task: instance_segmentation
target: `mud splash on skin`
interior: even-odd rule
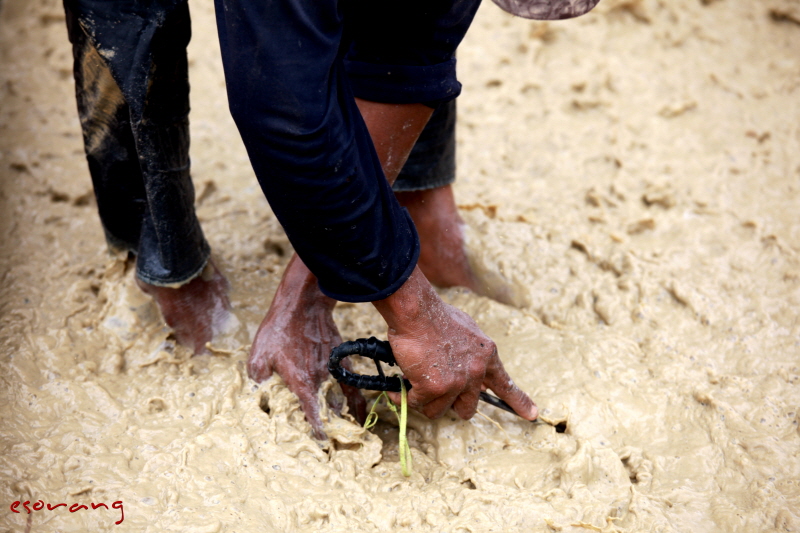
[[[125,261],[108,257],[92,197],[73,98],[71,57],[59,1],[4,0],[0,5],[0,235],[0,498],[0,529],[40,531],[462,531],[779,532],[800,530],[800,253],[799,195],[800,28],[792,17],[797,2],[602,1],[593,13],[568,23],[534,23],[510,18],[487,3],[458,54],[461,76],[458,198],[469,232],[474,264],[514,289],[519,309],[456,290],[444,291],[444,299],[468,312],[496,342],[510,376],[539,404],[543,417],[563,427],[526,423],[487,405],[468,423],[449,415],[434,422],[413,414],[408,428],[415,473],[406,480],[399,471],[395,417],[385,410],[373,433],[322,406],[329,442],[315,442],[297,401],[277,377],[259,386],[247,380],[243,363],[292,250],[259,191],[227,110],[210,5],[194,5],[192,153],[201,221],[233,290],[231,297],[238,322],[214,344],[213,355],[193,358],[170,337],[151,301],[137,289]],[[385,327],[371,305],[338,305],[334,315],[344,337],[385,336]],[[53,502],[124,502],[125,517],[100,511],[12,513],[8,506],[18,499]],[[329,382],[319,396],[342,397]]]

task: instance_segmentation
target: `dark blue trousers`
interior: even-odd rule
[[[189,170],[188,96],[189,92],[186,49],[190,36],[190,23],[187,2],[182,0],[64,0],[69,36],[73,46],[76,93],[86,152],[101,220],[110,246],[137,254],[137,276],[146,282],[158,285],[181,284],[200,272],[208,259],[210,251],[194,212],[194,191]],[[451,101],[438,106],[395,184],[395,190],[416,190],[436,187],[452,182],[455,177],[455,102]]]
[[[415,269],[420,244],[410,217],[397,202],[383,174],[370,137],[353,97],[388,103],[426,103],[434,107],[455,98],[461,90],[455,75],[455,52],[477,10],[479,0],[216,0],[218,27],[231,111],[245,144],[260,185],[299,256],[319,280],[321,290],[335,299],[354,302],[380,300],[394,293]]]

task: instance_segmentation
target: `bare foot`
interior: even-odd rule
[[[421,250],[418,265],[428,280],[435,285],[443,288],[459,286],[467,288],[478,294],[492,298],[504,304],[514,305],[515,301],[509,287],[483,280],[476,276],[470,264],[466,250],[464,234],[464,223],[458,213],[451,185],[419,191],[396,192],[395,195],[401,205],[407,208],[416,226],[420,239]]]
[[[136,278],[137,283],[141,290],[154,298],[167,324],[173,329],[178,342],[194,350],[195,354],[205,353],[205,344],[211,341],[215,332],[220,330],[230,312],[230,303],[228,297],[229,283],[210,259],[203,273],[185,284],[177,288],[162,287],[148,284]]]
[[[247,363],[248,375],[257,382],[266,381],[275,371],[279,374],[292,392],[298,396],[302,408],[318,439],[325,439],[317,401],[317,392],[321,384],[328,376],[327,364],[332,349],[343,341],[333,320],[332,313],[336,301],[326,296],[319,290],[316,279],[295,253],[288,265],[269,309],[256,334]],[[366,402],[358,390],[343,384],[342,388],[352,413],[360,422],[366,418]]]

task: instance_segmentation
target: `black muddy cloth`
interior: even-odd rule
[[[194,212],[194,190],[189,172],[189,89],[186,50],[190,37],[190,21],[187,2],[179,0],[142,1],[124,0],[64,0],[70,42],[73,48],[77,103],[84,139],[85,149],[101,219],[110,246],[137,253],[137,276],[144,281],[156,285],[180,284],[201,273],[211,253]]]
[[[110,245],[137,253],[137,277],[151,284],[164,285],[186,282],[202,270],[210,253],[193,210],[194,192],[189,172],[187,44],[191,35],[186,0],[135,1],[127,0],[64,0],[75,59],[76,93],[88,160],[103,225]],[[364,235],[347,225],[354,215],[360,221],[375,213],[356,201],[339,210],[342,219],[330,220],[328,226],[339,231],[302,231],[303,217],[291,218],[287,232],[320,279],[338,279],[325,291],[341,300],[359,301],[388,296],[405,280],[416,262],[417,245],[412,223],[390,195],[392,216],[400,215],[401,227],[388,224],[366,236],[373,241],[361,242]],[[438,107],[395,184],[397,190],[419,190],[443,185],[454,181],[455,107],[452,101]],[[433,69],[411,70],[421,75],[412,96],[401,96],[411,74],[394,78],[384,91],[390,100],[435,102],[455,97],[460,87],[454,77],[452,54],[439,54],[434,60],[450,57]],[[330,160],[330,154],[314,152],[341,153],[341,136],[328,143],[295,144],[299,148],[287,154],[298,174],[289,174],[283,192],[308,185],[308,171]],[[366,197],[384,196],[385,182],[359,115],[359,157],[366,157],[366,163],[356,161],[355,166],[371,168]],[[349,57],[357,96],[381,100],[373,91],[381,85],[364,72],[376,69],[354,45]],[[278,208],[313,210],[330,205],[330,197],[325,193],[280,201]],[[263,85],[261,95],[282,105],[307,89],[301,84],[288,91],[278,79],[271,85]],[[288,67],[297,71],[301,78],[320,66],[305,61],[300,53]],[[287,32],[273,27],[276,42],[287,43]],[[404,239],[396,246],[387,246],[398,232]],[[301,226],[300,232],[291,232],[292,221]],[[279,113],[272,122],[287,121]],[[334,261],[325,260],[333,247]],[[253,165],[264,160],[256,153]],[[255,75],[252,82],[257,86],[262,79]],[[472,18],[473,8],[462,25]],[[342,60],[334,54],[339,69]],[[382,78],[393,76],[388,70]],[[402,67],[393,71],[402,75]]]

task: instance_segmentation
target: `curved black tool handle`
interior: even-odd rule
[[[400,378],[383,376],[378,360],[392,366],[396,365],[396,361],[389,343],[370,336],[370,338],[344,342],[332,350],[328,366],[329,371],[337,381],[361,389],[394,392],[400,392]],[[381,375],[369,376],[354,373],[345,369],[340,365],[342,360],[352,354],[356,354],[373,359]],[[479,396],[480,400],[513,414],[517,414],[510,405],[503,400],[486,392],[481,392]],[[411,390],[411,384],[408,380],[403,379],[406,390]]]
[[[341,365],[341,361],[350,355],[357,354],[375,360],[377,365],[378,360],[392,366],[397,364],[388,341],[377,340],[374,336],[370,338],[344,342],[332,350],[328,366],[329,371],[337,381],[361,389],[380,391],[401,392],[400,377],[387,377],[382,375],[370,376],[358,374],[344,369]],[[412,386],[408,380],[404,380],[406,391]]]

